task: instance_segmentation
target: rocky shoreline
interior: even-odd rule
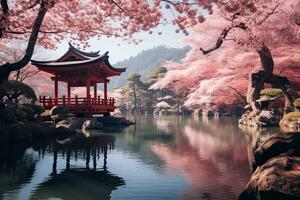
[[[38,139],[56,137],[62,135],[68,135],[77,133],[77,130],[81,130],[82,132],[95,129],[98,130],[109,127],[125,127],[130,125],[134,123],[122,117],[109,117],[87,118],[77,118],[67,110],[61,107],[55,107],[49,111],[45,111],[41,106],[39,109],[31,109],[32,105],[24,106],[21,107],[15,107],[1,108],[0,111],[0,142],[10,143],[13,142],[20,142],[26,140]]]
[[[255,149],[250,152],[252,158],[251,162],[253,173],[244,191],[239,195],[239,200],[293,200],[300,199],[300,145],[299,147],[300,139],[300,132],[289,132],[285,133],[279,133],[272,135],[266,139]]]

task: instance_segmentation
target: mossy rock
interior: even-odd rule
[[[283,116],[283,120],[289,120],[300,119],[300,112],[291,112]]]
[[[50,112],[51,116],[53,116],[61,114],[68,114],[70,113],[69,109],[66,108],[62,106],[53,106],[55,107],[51,108]]]
[[[293,104],[296,108],[300,108],[300,98],[297,98],[294,102]]]
[[[260,95],[262,96],[266,96],[273,97],[282,96],[283,94],[282,90],[278,88],[268,88],[261,90]]]

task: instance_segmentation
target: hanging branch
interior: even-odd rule
[[[240,98],[241,96],[241,98],[245,104],[247,103],[246,98],[245,96],[241,94],[238,90],[231,86],[226,86],[229,88],[235,91]]]

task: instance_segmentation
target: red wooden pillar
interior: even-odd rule
[[[68,92],[67,97],[70,98],[71,96],[71,87],[69,82],[67,86],[68,88]]]
[[[86,95],[88,103],[89,105],[90,103],[90,80],[88,77],[86,84],[87,89],[86,90],[87,94]]]
[[[55,104],[57,105],[58,91],[58,78],[57,73],[54,78],[54,82],[55,94]]]
[[[106,76],[104,79],[104,102],[106,106],[107,104],[107,83],[108,81]]]
[[[97,96],[97,83],[95,80],[94,85],[94,101],[96,104]]]
[[[70,83],[67,83],[67,87],[68,89],[67,94],[68,92],[67,97],[68,99],[67,100],[68,104],[70,104],[71,92],[71,88]]]

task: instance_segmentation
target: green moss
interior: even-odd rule
[[[291,112],[283,116],[284,121],[285,120],[289,120],[296,119],[300,118],[300,112]]]
[[[293,103],[295,107],[300,108],[300,98],[298,98],[293,102],[295,103]]]
[[[283,94],[282,90],[277,88],[268,88],[261,90],[260,95],[263,96],[267,96],[271,97],[282,96]]]

